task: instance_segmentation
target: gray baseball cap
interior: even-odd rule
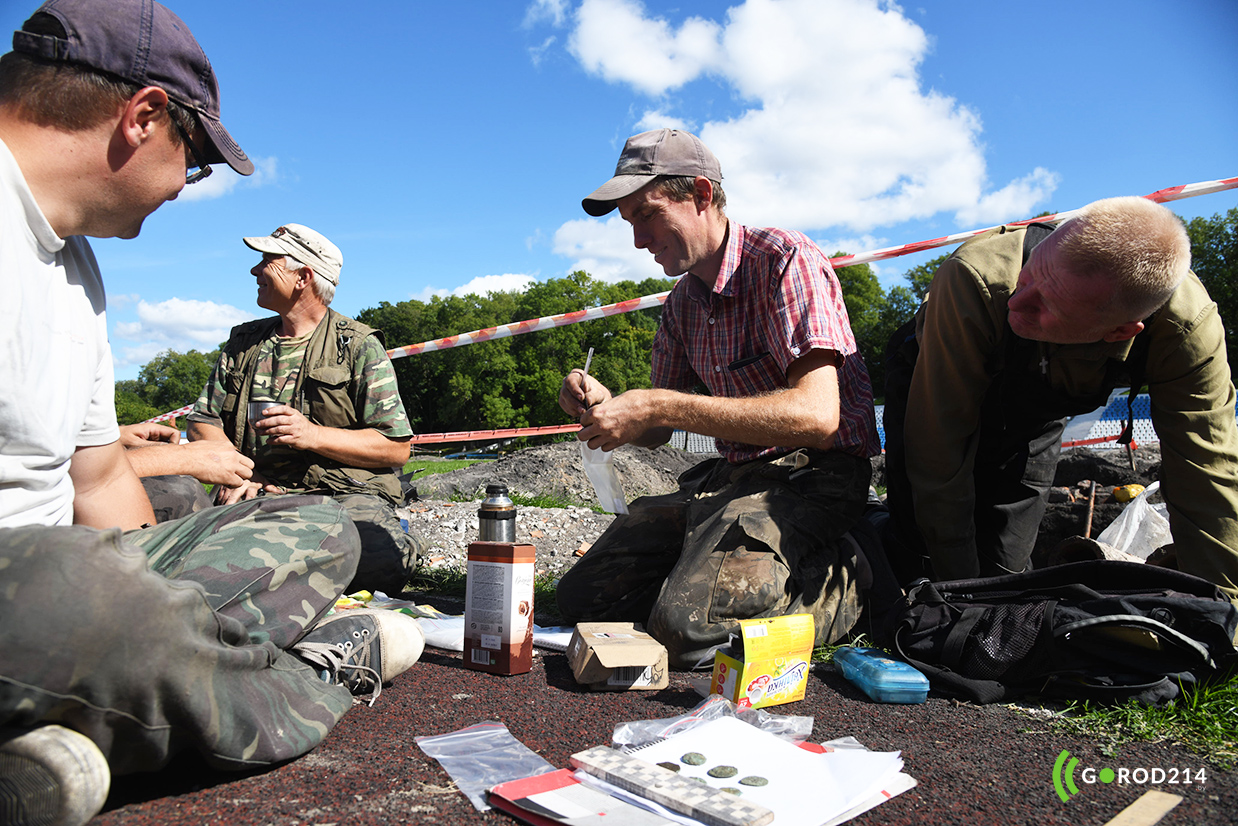
[[[153,0],[47,0],[13,36],[13,51],[56,62],[75,64],[140,85],[161,87],[173,101],[195,112],[209,138],[204,154],[209,163],[225,162],[241,175],[251,175],[254,165],[220,122],[220,88],[208,59],[184,22],[167,8]]]
[[[722,180],[720,163],[710,150],[694,135],[683,130],[661,129],[638,134],[628,139],[621,154],[613,177],[582,201],[583,208],[591,216],[600,217],[613,210],[618,200],[637,191],[660,175],[703,177],[718,183]]]
[[[342,254],[338,247],[321,234],[306,226],[290,222],[279,227],[268,236],[244,237],[243,242],[252,249],[263,253],[291,256],[324,277],[334,285],[338,286],[342,263]]]

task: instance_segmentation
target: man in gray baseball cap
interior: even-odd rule
[[[7,824],[84,824],[102,807],[113,774],[160,770],[179,749],[194,748],[217,767],[238,769],[283,762],[313,749],[352,705],[354,693],[371,694],[418,658],[423,640],[418,624],[354,612],[322,619],[352,576],[361,552],[357,531],[341,506],[325,497],[279,497],[206,510],[159,525],[119,438],[102,277],[86,236],[134,238],[148,215],[222,160],[244,175],[253,167],[219,121],[219,92],[210,64],[184,23],[153,0],[50,0],[14,36],[14,50],[0,57],[0,277],[6,287],[0,329],[0,449],[0,712],[0,820]],[[372,642],[346,650],[355,634]]]
[[[676,428],[713,436],[722,458],[707,460],[681,477],[678,493],[636,499],[559,583],[556,601],[568,621],[630,621],[646,623],[649,632],[667,647],[672,667],[687,668],[712,661],[712,651],[738,631],[738,620],[798,613],[813,614],[818,645],[842,639],[857,623],[870,567],[846,533],[858,542],[871,469],[868,458],[879,451],[870,386],[829,259],[800,232],[744,226],[726,217],[720,162],[696,136],[674,128],[633,135],[625,144],[613,177],[581,202],[588,215],[603,216],[615,208],[631,226],[636,247],[648,250],[669,277],[684,275],[667,298],[652,349],[652,389],[632,389],[614,396],[595,376],[576,369],[562,381],[559,405],[583,424],[577,438],[607,452],[625,444],[653,446],[665,443]]]
[[[641,133],[628,139],[618,162],[614,176],[582,201],[583,208],[591,216],[600,217],[614,210],[619,200],[636,192],[661,176],[676,177],[704,177],[716,185],[714,190],[720,194],[722,175],[719,161],[697,136],[682,130],[661,129]]]

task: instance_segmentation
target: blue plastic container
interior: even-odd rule
[[[890,659],[881,649],[869,648],[841,647],[834,655],[834,662],[841,671],[844,677],[856,685],[875,701],[885,703],[921,703],[926,700],[930,682],[921,672],[906,663]]]

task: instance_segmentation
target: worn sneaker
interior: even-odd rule
[[[82,826],[103,808],[110,785],[110,772],[105,758],[93,741],[78,732],[56,725],[45,725],[35,729],[0,729],[0,823],[10,826]]]
[[[310,664],[323,669],[324,679],[347,686],[354,695],[367,697],[371,706],[380,694],[382,684],[390,681],[411,667],[419,658],[424,648],[424,635],[420,625],[414,617],[395,611],[359,608],[340,611],[321,620],[292,650]]]

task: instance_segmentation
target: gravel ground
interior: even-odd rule
[[[430,542],[429,566],[464,567],[468,543],[478,538],[478,501],[451,501],[470,497],[481,498],[487,484],[505,484],[512,493],[531,497],[541,495],[582,504],[563,508],[517,507],[516,541],[536,546],[537,573],[555,575],[571,565],[613,521],[613,514],[594,512],[598,500],[583,470],[578,442],[562,442],[525,449],[500,459],[441,474],[413,479],[420,497],[406,508],[410,531]],[[712,454],[694,454],[667,446],[651,449],[624,446],[614,452],[615,466],[628,502],[641,495],[666,493],[676,490],[678,475]]]
[[[483,496],[487,484],[505,484],[511,492],[528,496],[546,495],[582,505],[563,508],[517,507],[516,541],[535,545],[538,573],[556,575],[576,562],[613,520],[613,515],[592,511],[598,500],[583,470],[578,442],[570,441],[532,447],[499,459],[442,474],[413,478],[420,497],[402,515],[408,519],[410,530],[427,540],[431,547],[427,563],[432,566],[464,567],[468,543],[478,538],[478,502]],[[1137,483],[1145,485],[1159,477],[1160,457],[1157,445],[1137,450],[1137,470],[1132,472],[1124,451],[1078,449],[1064,452],[1037,548],[1037,560],[1065,537],[1085,535],[1092,481],[1098,482],[1090,535],[1095,538],[1124,508],[1111,495],[1115,486]],[[615,465],[628,501],[642,495],[675,491],[679,474],[693,465],[718,454],[695,454],[667,446],[651,449],[626,446],[614,451]],[[874,459],[874,484],[884,484],[883,457]]]

